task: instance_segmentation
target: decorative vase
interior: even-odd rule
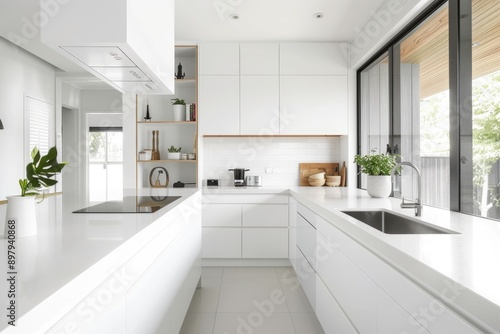
[[[168,152],[167,154],[167,158],[170,160],[180,160],[181,156],[181,153],[179,152]]]
[[[10,228],[14,221],[15,231],[15,237],[17,238],[33,236],[37,234],[36,214],[35,205],[35,196],[19,196],[7,196],[8,203],[7,204],[6,216],[4,234],[4,238],[8,238]]]
[[[181,121],[185,120],[186,110],[186,106],[184,105],[176,104],[178,105],[173,105],[174,117],[174,121]]]
[[[391,175],[381,175],[377,176],[371,175],[367,175],[367,191],[370,196],[374,198],[385,198],[390,196],[392,190]]]

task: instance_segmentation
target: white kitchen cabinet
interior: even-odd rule
[[[232,75],[239,76],[239,44],[235,43],[215,43],[211,44],[199,44],[199,75]]]
[[[289,204],[289,214],[288,212],[289,219],[289,259],[291,263],[295,270],[297,270],[296,265],[297,247],[296,249],[297,232],[296,225],[297,205],[297,201],[292,197],[290,197]]]
[[[412,328],[417,328],[420,332],[425,333],[418,325],[417,320],[429,333],[442,333],[446,332],[461,333],[481,333],[463,319],[444,306],[439,299],[432,296],[385,262],[365,248],[334,227],[330,223],[320,217],[317,221],[317,231],[330,240],[337,248],[342,250],[375,284],[408,314],[414,315],[415,318],[409,318],[402,312],[402,317],[407,320],[411,326],[406,330],[410,332]],[[432,315],[433,320],[429,321],[427,312],[439,313],[439,316]],[[396,319],[393,322],[404,323],[406,320]],[[450,292],[447,298],[454,295],[449,291],[446,292]],[[451,282],[449,286],[454,286]]]
[[[316,309],[316,275],[315,271],[311,266],[309,262],[305,257],[301,250],[297,247],[296,267],[296,271],[297,277],[311,305],[314,310]]]
[[[299,135],[344,135],[348,133],[347,95],[347,76],[282,76],[280,79],[280,134]]]
[[[201,135],[236,135],[240,134],[240,117],[239,80],[239,76],[199,76],[199,94],[198,92],[200,110],[199,117],[199,130]]]
[[[355,326],[360,333],[377,333],[377,289],[375,284],[351,261],[337,248],[321,234],[317,232],[318,248],[325,250],[321,259],[317,261],[317,270],[318,274],[335,297]]]
[[[220,226],[224,227],[233,226],[240,227],[242,224],[241,207],[230,204],[202,204],[202,222],[203,226],[211,227]]]
[[[288,205],[278,204],[275,205],[271,204],[248,204],[242,206],[242,226],[269,227],[288,227]]]
[[[316,274],[316,315],[325,333],[332,334],[357,334],[358,332],[352,324],[328,289],[326,287],[320,277]],[[384,332],[387,334],[391,332]]]
[[[240,45],[240,73],[242,76],[249,75],[279,75],[279,43],[247,43]]]
[[[202,240],[202,258],[241,258],[241,242],[242,240],[240,228],[229,228],[207,227],[203,227]]]
[[[214,195],[204,194],[203,199],[203,258],[270,258],[277,259],[288,258],[288,195],[282,194],[220,194]]]
[[[382,290],[378,287],[377,292],[377,305],[378,333],[394,333],[417,334],[423,334],[430,333],[397,303]],[[455,333],[460,333],[453,331],[449,331]]]
[[[280,75],[342,75],[347,76],[347,43],[280,43]]]
[[[284,228],[247,228],[242,230],[242,258],[288,258],[288,229]]]
[[[296,216],[297,240],[297,246],[305,258],[309,263],[313,269],[316,269],[316,261],[315,257],[316,249],[316,230],[313,225],[308,221],[298,212]]]
[[[241,76],[240,81],[241,86],[240,95],[241,131],[241,135],[278,135],[280,130],[280,117],[279,113],[280,99],[280,91],[279,76]]]

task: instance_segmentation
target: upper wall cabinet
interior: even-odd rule
[[[199,75],[239,75],[239,66],[240,68],[239,59],[239,44],[231,43],[222,43],[218,44],[199,44]]]
[[[282,76],[280,80],[280,135],[321,135],[325,134],[344,135],[348,133],[347,124],[347,76]]]
[[[279,44],[275,43],[255,43],[250,44],[240,44],[240,75],[279,75]]]
[[[347,43],[282,43],[280,46],[280,75],[347,75]]]
[[[208,76],[199,76],[199,96],[198,94],[200,108],[199,119],[199,130],[202,135],[240,135],[240,119],[239,76],[206,75]]]

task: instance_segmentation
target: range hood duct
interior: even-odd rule
[[[122,93],[157,94],[174,94],[174,74],[175,70],[174,47],[174,0],[108,0],[104,1],[88,0],[71,0],[59,5],[58,9],[41,29],[41,41],[81,66]]]

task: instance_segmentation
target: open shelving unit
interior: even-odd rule
[[[171,99],[176,98],[183,99],[189,104],[196,103],[196,108],[198,113],[198,71],[197,67],[198,61],[198,46],[175,46],[175,69],[180,62],[185,73],[185,79],[175,79],[175,95],[137,95],[136,100],[136,188],[150,188],[149,176],[152,169],[156,167],[164,167],[168,172],[170,181],[167,188],[171,188],[176,181],[198,185],[198,114],[195,121],[175,121]],[[152,149],[152,132],[159,130],[159,144],[160,160],[139,160],[139,152],[148,149]],[[196,160],[173,160],[167,158],[168,148],[172,145],[176,147],[182,147],[181,153],[196,153]],[[144,120],[148,103],[151,120]]]

